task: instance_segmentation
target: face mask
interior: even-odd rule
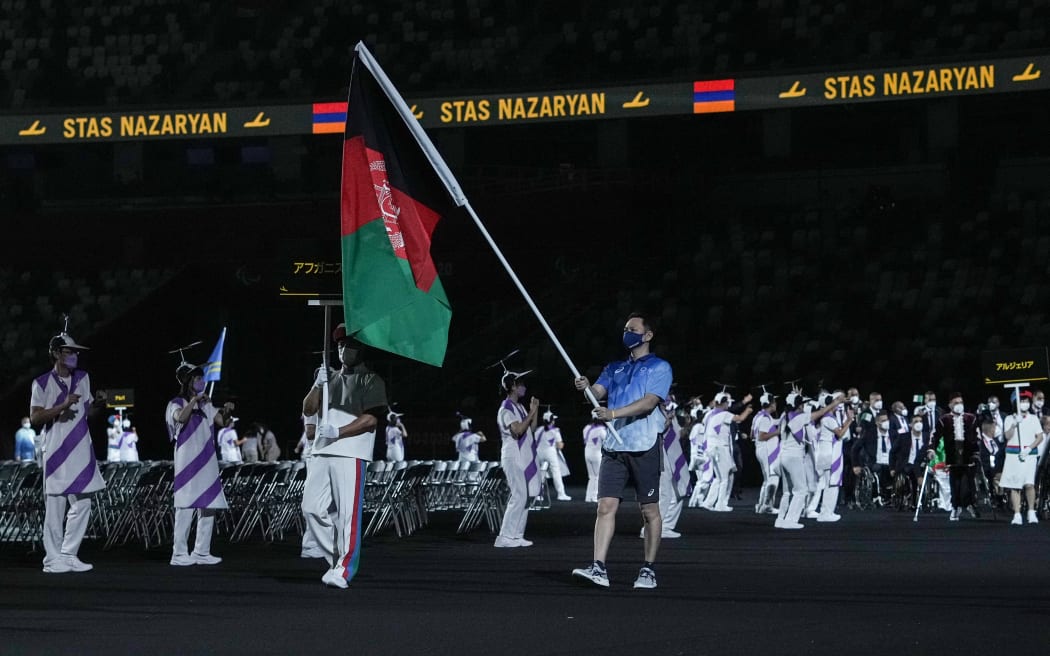
[[[859,404],[860,400],[859,396],[855,395],[850,397],[850,403],[853,404]]]
[[[626,349],[631,350],[644,342],[644,334],[635,333],[630,331],[624,331],[622,339],[623,344]]]
[[[962,403],[958,403],[954,405],[953,405],[952,409],[953,413],[958,414],[963,414],[964,410],[964,406]]]
[[[881,399],[872,403],[872,408],[877,411],[882,409],[883,407],[883,402]]]
[[[922,425],[921,423],[917,423],[912,425],[912,431],[915,433],[921,433],[922,431]]]
[[[73,369],[77,368],[78,360],[78,356],[75,352],[71,354],[63,355],[61,359],[63,365],[68,368]]]
[[[195,380],[192,384],[193,391],[198,394],[204,391],[205,387],[205,384],[203,380]]]
[[[987,407],[991,410],[995,410],[998,408],[999,404],[996,402],[989,402]]]
[[[1019,408],[1021,412],[1028,412],[1030,408],[1030,403],[1028,402],[1022,402],[1019,404]]]
[[[1044,400],[1042,399],[1036,399],[1034,402],[1034,407],[1038,409],[1042,409],[1044,405]]]
[[[357,364],[360,359],[360,354],[358,349],[348,347],[344,347],[339,350],[339,355],[341,363],[347,366],[351,367]]]
[[[907,410],[902,408],[898,410],[898,414],[902,417],[906,417],[907,415]]]
[[[884,421],[879,423],[879,425],[880,429],[884,430],[888,430],[889,426],[889,422],[888,421]]]
[[[926,403],[926,407],[931,411],[935,409],[936,407],[936,402],[935,400],[933,401],[929,401]]]
[[[21,425],[23,429],[27,429],[31,427],[31,423],[29,422],[23,422]]]

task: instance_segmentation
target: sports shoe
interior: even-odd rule
[[[345,578],[339,574],[337,570],[333,569],[330,569],[323,575],[321,580],[324,585],[328,587],[333,587],[341,589],[348,589],[348,584]]]
[[[557,500],[562,501],[571,501],[573,497],[564,494],[562,495],[557,496]]]
[[[609,587],[609,580],[606,570],[601,568],[597,564],[593,563],[585,568],[580,568],[572,570],[572,576],[576,579],[583,579],[595,585],[603,587]]]
[[[196,564],[196,561],[188,554],[183,554],[181,555],[173,555],[170,561],[170,565],[175,566],[191,566]]]
[[[1017,512],[1018,513],[1014,513],[1013,517],[1010,523],[1012,525],[1023,525],[1021,513]]]
[[[816,519],[820,516],[819,515],[817,511],[809,511],[807,510],[806,514],[805,512],[805,517],[808,519]]]
[[[44,573],[67,573],[73,571],[67,559],[63,557],[58,557],[51,562],[44,565],[43,570]]]
[[[966,511],[970,517],[974,519],[978,518],[978,514],[975,509],[972,505],[966,507]]]
[[[643,566],[640,570],[638,576],[633,584],[633,588],[652,589],[657,587],[655,572],[650,568]]]
[[[962,509],[956,508],[952,508],[949,518],[949,521],[959,521],[960,511]]]
[[[784,529],[789,529],[793,530],[805,528],[803,524],[796,522],[792,522],[782,521],[777,528]]]
[[[510,538],[499,535],[494,542],[494,547],[499,548],[514,548],[523,546],[519,538]]]
[[[1027,522],[1030,524],[1038,524],[1039,522],[1037,514],[1034,510],[1029,510],[1027,514]]]
[[[727,505],[716,505],[709,510],[716,512],[732,512],[734,508]]]
[[[661,539],[673,539],[681,537],[681,533],[676,531],[672,529],[663,529],[661,533]]]
[[[86,572],[93,569],[93,565],[83,562],[75,555],[68,555],[66,558],[70,571],[77,572]]]
[[[533,544],[533,542],[522,537],[520,538],[513,538],[513,540],[517,542],[517,547],[531,547]]]
[[[195,552],[190,554],[191,559],[193,560],[195,564],[204,565],[214,565],[222,562],[222,558],[209,554],[199,554]]]
[[[841,515],[832,513],[828,515],[819,514],[816,520],[818,522],[836,522],[841,519]]]

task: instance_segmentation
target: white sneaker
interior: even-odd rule
[[[344,589],[348,588],[348,584],[345,578],[344,578],[334,569],[330,569],[323,575],[321,580],[324,585],[328,587],[336,587],[334,588]]]
[[[949,521],[959,521],[960,509],[954,508],[951,511],[949,518]]]
[[[66,559],[70,570],[74,572],[86,572],[93,569],[93,565],[83,562],[75,555],[68,555]]]
[[[522,537],[520,538],[514,538],[513,540],[517,542],[517,547],[529,547],[533,546],[533,542]]]
[[[513,548],[522,546],[520,543],[519,539],[513,538],[508,538],[501,535],[496,538],[494,543],[494,547],[499,548]]]
[[[774,523],[774,527],[777,528],[781,528],[783,523],[779,516],[778,516]]]
[[[67,559],[63,557],[58,557],[51,562],[44,565],[43,570],[44,573],[68,573],[73,571]]]
[[[214,565],[222,562],[222,558],[209,554],[199,554],[195,552],[190,554],[190,557],[196,565]]]
[[[170,561],[170,565],[175,566],[191,566],[196,564],[195,560],[188,554],[183,554],[181,555],[173,555]]]
[[[564,494],[562,495],[557,496],[557,500],[562,501],[571,501],[573,497]]]
[[[672,529],[663,529],[661,533],[661,539],[675,539],[681,537],[681,533],[676,531]]]
[[[1036,512],[1033,510],[1029,510],[1027,514],[1027,522],[1030,524],[1038,524],[1039,522]]]
[[[572,571],[572,576],[576,579],[582,579],[588,581],[593,584],[602,587],[609,588],[609,581],[607,573],[605,569],[600,569],[597,564],[593,563],[585,568],[577,568]]]
[[[820,516],[819,515],[817,511],[813,511],[807,510],[805,517],[809,519],[816,519]]]
[[[793,523],[785,521],[780,524],[777,528],[786,529],[790,529],[792,530],[805,528],[803,524],[796,522]]]
[[[1021,513],[1017,512],[1019,513],[1014,513],[1013,517],[1010,523],[1012,525],[1023,525]]]
[[[842,519],[840,515],[836,514],[824,515],[822,514],[817,517],[816,522],[836,522]]]
[[[735,509],[727,505],[717,505],[710,509],[715,512],[731,512]]]
[[[633,584],[633,588],[638,589],[653,589],[657,587],[655,573],[650,567],[642,567],[639,572],[638,576]]]

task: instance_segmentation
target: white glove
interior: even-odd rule
[[[314,387],[322,387],[329,382],[329,378],[328,373],[325,367],[318,368],[317,376],[314,383]]]
[[[337,427],[330,424],[323,424],[316,427],[315,438],[326,440],[337,439],[339,431]]]

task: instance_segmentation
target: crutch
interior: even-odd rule
[[[913,522],[917,522],[919,512],[922,507],[922,502],[926,484],[930,468],[929,463],[927,463],[925,469],[924,474],[917,501],[915,513],[913,517]]]

